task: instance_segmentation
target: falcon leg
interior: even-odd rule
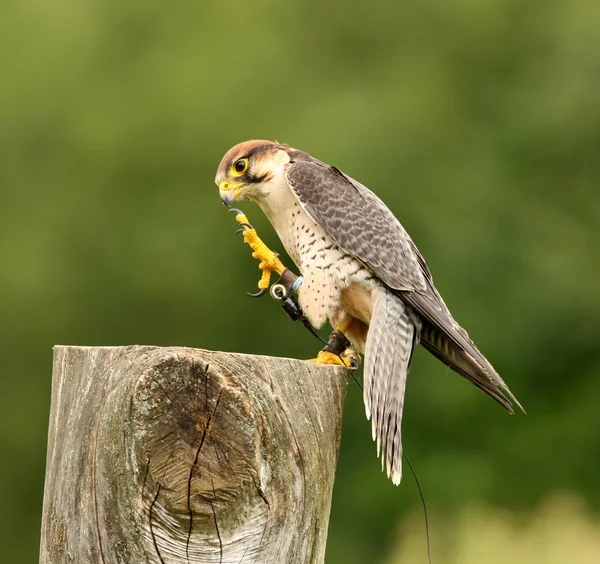
[[[280,283],[273,286],[273,290],[280,285],[286,292],[280,296],[272,294],[276,299],[281,299],[289,292],[297,277],[287,269],[279,259],[277,253],[271,251],[259,237],[245,214],[239,210],[233,208],[229,210],[236,212],[236,219],[242,226],[236,233],[243,233],[244,240],[253,250],[252,256],[260,261],[259,267],[263,272],[261,279],[258,283],[260,291],[256,294],[249,294],[254,297],[262,297],[270,286],[270,280],[272,272],[277,272],[280,276]],[[357,369],[360,364],[360,356],[351,344],[344,334],[352,323],[354,318],[347,314],[343,314],[343,318],[337,325],[325,347],[319,352],[318,357],[309,361],[324,364],[335,364]],[[293,311],[285,310],[294,319],[302,319],[303,323],[317,336],[322,339],[296,305]]]
[[[323,364],[331,364],[340,365],[356,369],[360,366],[360,356],[359,354],[344,334],[353,322],[353,318],[348,315],[348,318],[338,324],[336,329],[331,334],[326,346],[319,352],[317,358],[309,360],[312,362]]]
[[[243,226],[235,233],[243,233],[244,240],[253,250],[252,256],[260,261],[259,267],[262,271],[262,276],[258,284],[260,291],[258,294],[249,294],[256,297],[262,296],[270,286],[270,280],[272,272],[276,272],[280,275],[287,269],[279,259],[277,253],[270,250],[258,236],[255,230],[244,213],[236,209],[231,209],[237,213],[236,220]]]

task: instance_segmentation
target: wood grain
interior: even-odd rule
[[[328,367],[297,360],[172,347],[133,346],[129,347],[55,347],[40,563],[77,563],[323,563],[348,372],[341,367]]]

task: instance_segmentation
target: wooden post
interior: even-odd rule
[[[40,563],[242,563],[323,563],[335,470],[341,435],[342,408],[347,384],[347,370],[295,360],[172,347],[133,346],[129,347],[55,347],[55,351],[42,528]]]

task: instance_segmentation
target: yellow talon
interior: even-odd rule
[[[249,225],[249,221],[246,215],[242,213],[240,213],[236,215],[235,218],[239,223],[248,223]]]
[[[263,289],[268,289],[270,285],[270,283],[271,271],[267,269],[264,269],[262,275],[262,276],[258,283],[258,288],[262,290]]]
[[[257,284],[260,289],[269,289],[271,273],[274,271],[281,275],[284,271],[285,267],[279,259],[277,254],[269,249],[265,244],[258,236],[255,229],[249,227],[250,223],[246,215],[242,213],[236,214],[236,220],[243,225],[244,230],[243,234],[244,242],[248,244],[253,250],[252,256],[260,261],[259,268],[263,271],[261,279]]]
[[[354,368],[357,366],[351,361],[360,362],[360,357],[354,348],[348,348],[339,356],[324,350],[319,351],[317,358],[308,360],[311,362],[321,364],[344,366],[350,368]]]

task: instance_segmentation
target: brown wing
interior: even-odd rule
[[[395,216],[373,192],[335,168],[314,159],[305,153],[295,152],[287,169],[287,178],[289,185],[311,218],[324,229],[334,242],[347,253],[359,260],[418,313],[425,322],[423,336],[432,336],[422,344],[441,360],[512,412],[511,400],[522,408],[502,379],[454,319],[433,284],[432,278],[423,258],[405,230]],[[506,393],[509,399],[500,390]]]
[[[424,270],[413,250],[414,245],[404,228],[382,201],[369,190],[337,169],[315,160],[293,160],[287,168],[287,179],[292,189],[309,215],[323,228],[338,245],[363,263],[392,289],[426,291],[427,287]]]

